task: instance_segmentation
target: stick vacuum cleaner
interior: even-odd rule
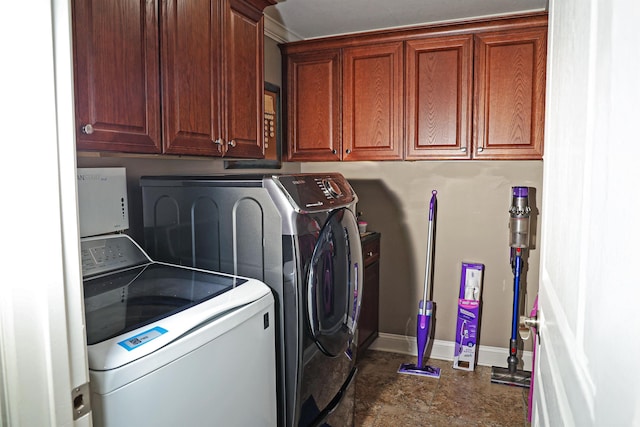
[[[429,209],[428,236],[423,298],[419,304],[419,309],[417,319],[417,363],[413,364],[409,363],[400,365],[398,373],[430,377],[433,378],[440,378],[440,368],[426,365],[423,364],[424,353],[427,347],[431,328],[431,319],[434,308],[434,302],[430,300],[430,295],[432,288],[433,244],[434,246],[434,227],[436,207],[436,199],[437,191],[433,189]]]
[[[517,344],[519,320],[520,285],[521,275],[523,268],[525,251],[529,246],[529,235],[531,210],[528,197],[529,187],[512,187],[512,204],[510,208],[510,243],[511,250],[510,261],[514,276],[514,287],[512,325],[509,347],[509,355],[507,359],[508,368],[496,367],[492,368],[491,382],[528,388],[530,386],[531,372],[518,370]]]

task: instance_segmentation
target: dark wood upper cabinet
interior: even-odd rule
[[[375,160],[402,159],[403,54],[401,41],[392,44],[374,45],[341,49],[313,50],[296,53],[285,54],[287,99],[287,161]]]
[[[222,48],[222,41],[219,35],[219,11],[211,0],[168,0],[161,2],[162,53],[161,64],[163,99],[163,120],[164,152],[173,154],[212,155],[222,156],[223,146],[221,140],[220,101],[222,85],[218,77],[220,73],[220,52]]]
[[[429,159],[456,160],[479,159],[542,159],[543,149],[547,17],[544,12],[526,15],[349,35],[284,44],[281,49],[287,64],[285,78],[288,114],[287,132],[290,161]],[[335,70],[342,62],[342,72]]]
[[[388,43],[345,48],[343,52],[343,89],[342,93],[343,111],[342,160],[397,160],[403,158],[403,42]]]
[[[460,35],[410,40],[405,43],[406,103],[406,159],[456,158],[463,159],[471,159],[473,52],[473,35]]]
[[[156,3],[147,1],[103,0],[75,0],[73,6],[74,69],[77,147],[81,149],[147,153],[158,153],[162,151],[160,109],[159,52],[158,17]]]
[[[273,0],[167,0],[163,1],[75,0],[73,10],[76,87],[76,112],[78,127],[77,149],[145,153],[156,153],[263,158],[263,25],[262,10]],[[88,133],[83,131],[85,124],[90,124]]]
[[[309,52],[288,55],[286,59],[287,99],[287,147],[286,160],[291,161],[329,161],[341,159],[341,63],[341,51],[337,49],[323,51]]]
[[[224,138],[227,144],[227,155],[231,157],[256,158],[264,158],[263,139],[264,105],[264,28],[262,11],[266,6],[276,2],[260,1],[251,3],[238,0],[230,0],[225,3],[224,17],[222,30],[225,35],[222,62],[222,79],[224,83],[223,119]]]
[[[521,30],[489,32],[476,35],[475,48],[475,70],[474,141],[474,158],[485,159],[541,159],[543,154],[546,57],[546,27]]]

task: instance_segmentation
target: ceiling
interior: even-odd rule
[[[266,34],[282,42],[342,34],[439,22],[456,21],[472,18],[485,17],[548,10],[548,0],[277,0],[278,4],[265,8]]]

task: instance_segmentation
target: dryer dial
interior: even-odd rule
[[[332,197],[337,198],[342,197],[342,189],[330,178],[326,178],[322,180],[322,184],[324,188],[326,194]]]

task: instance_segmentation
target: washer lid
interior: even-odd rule
[[[239,278],[161,263],[150,263],[90,279],[84,281],[85,314],[87,326],[87,345],[99,343],[113,337],[122,335],[187,309],[217,296],[245,283],[248,280]]]
[[[138,287],[158,290],[158,292],[147,292],[149,304],[139,300],[145,298],[135,286],[135,279],[130,291],[125,291],[126,296],[133,294],[135,302],[129,307],[129,298],[122,299],[122,288],[116,288],[97,295],[103,300],[92,300],[96,295],[85,296],[85,304],[90,306],[86,314],[88,336],[104,338],[88,345],[89,369],[93,371],[106,371],[115,369],[155,352],[176,341],[180,342],[183,338],[192,335],[204,326],[231,316],[238,310],[267,296],[271,298],[270,289],[258,280],[225,276],[231,281],[241,282],[241,286],[232,286],[224,291],[205,296],[202,283],[195,281],[176,281],[169,277],[165,279],[160,278],[147,283],[139,282]],[[218,280],[222,275],[184,268],[177,268],[199,276],[202,274],[216,276]],[[170,295],[166,304],[162,302],[169,293],[169,289],[175,291],[175,295]]]

